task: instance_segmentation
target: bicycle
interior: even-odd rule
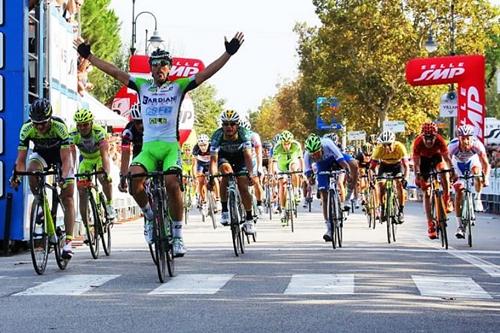
[[[381,221],[385,220],[387,224],[387,235],[388,243],[391,244],[391,237],[394,243],[396,240],[396,234],[398,221],[397,220],[397,213],[399,210],[399,202],[396,195],[394,193],[394,180],[399,180],[404,179],[402,175],[393,176],[388,174],[383,174],[382,176],[378,176],[376,180],[385,180],[385,199],[383,207],[381,214]]]
[[[266,214],[269,214],[269,220],[272,220],[273,200],[273,192],[272,185],[274,177],[270,174],[265,174],[264,177],[264,182],[265,200],[264,204],[265,206],[265,210]]]
[[[339,192],[337,188],[338,181],[340,175],[345,173],[345,170],[335,170],[331,171],[323,171],[319,172],[319,175],[324,175],[328,176],[329,180],[328,195],[327,203],[328,207],[327,212],[328,218],[328,222],[330,225],[330,235],[333,249],[336,249],[338,247],[342,247],[343,233],[344,211],[342,207]]]
[[[43,171],[15,171],[13,176],[33,176],[37,178],[38,184],[31,207],[30,218],[30,237],[29,244],[33,266],[37,274],[42,275],[45,271],[50,251],[53,248],[58,267],[62,270],[66,269],[69,259],[64,259],[62,256],[63,247],[65,242],[65,232],[64,227],[55,223],[58,207],[59,206],[64,210],[59,194],[57,180],[60,176],[60,170],[58,166],[52,166]],[[51,205],[49,205],[46,189],[51,190]],[[46,176],[54,176],[51,183],[47,182]]]
[[[244,171],[244,172],[233,173],[213,175],[212,177],[228,177],[227,195],[228,201],[228,206],[233,247],[234,252],[237,257],[241,254],[244,254],[245,246],[243,237],[244,231],[242,225],[244,222],[244,212],[242,205],[241,197],[238,189],[236,177],[241,176],[248,175],[248,172]],[[254,234],[253,236],[255,241],[256,234]]]
[[[153,229],[153,240],[152,244],[148,244],[153,261],[156,266],[159,279],[161,283],[166,282],[166,271],[172,278],[175,274],[175,264],[173,250],[173,223],[166,205],[168,200],[165,184],[165,175],[174,174],[179,176],[179,182],[181,182],[181,177],[178,170],[174,170],[146,172],[137,174],[127,174],[128,179],[145,177],[150,180],[144,183],[149,203],[152,209],[154,218]]]
[[[184,217],[184,224],[187,225],[188,223],[188,214],[192,206],[193,186],[193,180],[192,176],[188,175],[183,175],[182,177],[185,181],[183,195]]]
[[[203,209],[203,204],[201,201],[201,195],[198,195],[198,207],[202,218],[202,222],[206,221],[207,216],[211,218],[213,227],[215,230],[217,227],[215,216],[216,206],[214,193],[211,189],[210,191],[207,186],[205,186],[206,200],[206,205],[207,205],[206,209]],[[206,180],[208,183],[208,173],[205,174]]]
[[[286,191],[285,212],[284,219],[282,219],[282,227],[290,225],[291,227],[291,231],[294,232],[294,217],[297,218],[297,204],[295,200],[294,195],[293,187],[291,177],[292,174],[298,174],[303,172],[301,171],[287,171],[283,172],[279,172],[278,175],[285,175],[286,179],[285,189]]]
[[[472,228],[475,224],[476,217],[475,216],[475,207],[473,198],[473,194],[471,188],[472,186],[470,180],[477,178],[482,178],[484,175],[477,175],[471,174],[470,170],[466,170],[463,176],[459,176],[459,178],[465,180],[465,185],[463,191],[463,195],[461,208],[461,212],[462,226],[465,230],[467,234],[467,238],[469,247],[472,247]]]
[[[304,207],[308,209],[308,212],[311,212],[312,208],[312,204],[313,198],[312,193],[313,189],[312,185],[308,183],[307,186],[306,193],[304,194],[306,207]]]
[[[92,213],[87,212],[87,221],[84,223],[87,237],[86,243],[89,247],[91,254],[94,259],[98,259],[99,255],[99,239],[101,240],[103,249],[107,257],[111,254],[111,229],[113,225],[112,220],[108,216],[105,197],[99,186],[98,175],[107,175],[105,171],[95,171],[92,172],[76,174],[74,178],[83,178],[77,182],[85,184],[84,185],[90,205],[89,207]],[[94,176],[94,181],[90,180]]]
[[[443,191],[441,188],[441,183],[439,180],[439,175],[447,173],[453,171],[450,169],[445,170],[440,171],[434,170],[429,173],[429,179],[431,195],[431,212],[432,220],[436,228],[438,236],[441,240],[441,246],[448,250],[447,222],[448,220],[445,203],[443,199]]]
[[[360,177],[367,178],[368,186],[364,191],[364,197],[363,204],[364,208],[363,210],[366,216],[368,224],[368,228],[375,229],[377,216],[376,212],[377,208],[376,201],[376,195],[375,184],[372,177],[368,173]]]

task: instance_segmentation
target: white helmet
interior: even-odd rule
[[[468,124],[463,124],[465,125],[458,126],[456,132],[458,137],[459,136],[473,136],[474,134],[474,127]]]
[[[130,109],[130,115],[133,120],[141,120],[142,118],[141,112],[140,105],[139,103],[135,103]]]
[[[251,130],[251,126],[250,122],[246,119],[244,118],[240,118],[240,127],[244,128],[248,130]]]
[[[395,135],[392,131],[388,130],[384,130],[379,136],[377,142],[381,144],[386,144],[393,143],[395,140]]]
[[[200,134],[197,139],[197,143],[200,145],[207,144],[209,143],[209,137],[205,134]]]
[[[240,121],[240,117],[238,113],[236,111],[232,110],[228,109],[230,110],[225,110],[221,113],[220,117],[220,121],[223,122],[234,122],[239,123]]]

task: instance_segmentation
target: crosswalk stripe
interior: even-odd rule
[[[14,294],[13,296],[23,296],[46,295],[80,295],[96,287],[98,287],[111,280],[116,278],[121,275],[65,275],[65,276],[46,282],[34,287],[25,290],[25,291]]]
[[[283,294],[292,295],[321,294],[354,294],[354,274],[293,274],[289,285]]]
[[[234,277],[234,274],[183,274],[172,278],[160,286],[149,293],[149,295],[183,294],[214,294],[224,286],[228,281]]]
[[[483,259],[480,258],[467,253],[456,251],[451,251],[450,254],[471,264],[481,269],[491,276],[494,277],[500,277],[500,267]]]
[[[461,298],[484,299],[492,299],[491,295],[488,293],[469,277],[436,276],[432,276],[412,275],[412,278],[420,292],[422,296],[450,298]]]

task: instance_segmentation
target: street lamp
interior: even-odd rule
[[[148,11],[143,11],[139,13],[134,17],[135,11],[135,0],[131,0],[133,1],[133,6],[132,13],[133,17],[132,24],[132,37],[130,51],[130,55],[134,55],[136,50],[135,46],[136,40],[136,35],[137,21],[140,16],[144,14],[150,15],[154,18],[155,26],[153,34],[148,41],[150,44],[149,46],[153,49],[160,47],[163,42],[163,40],[159,34],[157,27],[157,20],[154,14]],[[146,46],[145,51],[148,52],[147,48]]]
[[[455,15],[454,0],[451,0],[450,7],[450,18],[449,22],[450,22],[449,28],[450,36],[449,55],[454,56],[455,54]],[[430,30],[427,40],[424,45],[425,49],[430,53],[435,52],[438,47],[437,43],[433,40],[432,30]],[[449,86],[448,99],[455,99],[456,95],[453,82]],[[454,122],[454,117],[450,117],[450,138],[454,137],[453,136]],[[446,20],[446,17],[437,17],[438,20],[442,21]]]

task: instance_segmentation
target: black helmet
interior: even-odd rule
[[[149,61],[150,65],[153,65],[154,62],[159,61],[161,62],[163,60],[165,63],[161,65],[163,66],[168,64],[170,67],[172,64],[172,58],[169,52],[168,51],[158,48],[150,54]]]
[[[42,98],[38,99],[37,99],[31,104],[30,109],[29,116],[32,122],[35,123],[42,123],[49,120],[52,115],[52,108],[50,103],[48,99]]]
[[[273,147],[272,143],[268,141],[265,142],[264,141],[262,145],[264,149],[272,149]]]

